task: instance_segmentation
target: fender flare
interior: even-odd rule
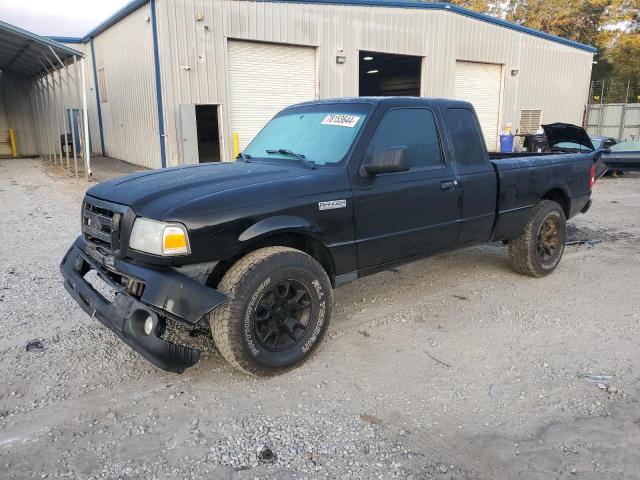
[[[280,216],[269,217],[261,220],[255,223],[245,230],[239,235],[238,240],[243,243],[256,240],[269,234],[285,233],[290,232],[297,232],[304,233],[323,243],[321,239],[322,235],[319,227],[300,217],[285,215],[278,215]]]

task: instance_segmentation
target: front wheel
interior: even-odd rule
[[[248,374],[264,376],[281,373],[305,361],[321,341],[329,323],[332,304],[332,291],[330,282],[323,268],[315,259],[301,251],[285,247],[266,247],[247,254],[231,267],[220,282],[218,289],[229,297],[229,301],[212,312],[209,317],[214,342],[222,356],[232,365]]]
[[[548,200],[542,200],[534,209],[521,235],[517,238],[509,242],[509,255],[513,269],[520,273],[535,277],[543,277],[554,271],[560,261],[564,251],[566,236],[566,220],[564,212],[561,206],[555,202]]]

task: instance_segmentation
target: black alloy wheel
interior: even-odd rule
[[[558,218],[549,215],[542,224],[538,232],[536,245],[538,256],[543,263],[548,263],[555,260],[560,241]]]
[[[285,280],[276,284],[264,293],[257,303],[253,316],[255,333],[258,341],[264,348],[274,352],[285,350],[298,343],[304,336],[308,329],[312,306],[310,293],[304,285],[294,280]]]

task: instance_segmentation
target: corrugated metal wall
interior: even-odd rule
[[[22,81],[23,89],[29,92],[30,98],[30,108],[27,103],[20,107],[24,110],[31,109],[31,114],[34,120],[32,124],[37,154],[49,156],[58,155],[58,161],[60,154],[60,135],[71,132],[68,122],[67,110],[72,109],[82,110],[81,77],[81,64],[79,59],[75,64],[68,65],[66,70],[61,69],[31,82]],[[99,136],[97,136],[97,128],[90,127],[93,136],[92,143],[94,151],[99,143]],[[91,103],[91,92],[87,91],[88,112],[96,115]],[[90,65],[85,62],[85,74],[88,81],[91,76]],[[71,47],[80,50],[81,45],[75,45]],[[66,165],[66,155],[63,154],[63,160]]]
[[[33,116],[30,101],[28,86],[24,80],[6,72],[0,72],[0,108],[5,108],[0,114],[7,122],[6,129],[13,128],[15,133],[18,155],[21,156],[28,156],[37,154],[33,125]]]
[[[97,99],[95,89],[95,85],[92,64],[92,54],[89,42],[85,43],[75,44],[64,44],[83,53],[85,58],[87,99],[87,108],[89,120],[89,127],[91,138],[92,154],[99,154],[101,146],[100,141],[100,135],[97,111]],[[81,98],[74,101],[79,109],[83,106]]]
[[[150,19],[150,5],[143,6],[98,35],[94,40],[97,71],[104,69],[106,92],[106,102],[101,102],[105,150],[106,155],[132,163],[152,168],[160,168],[160,153],[158,124],[156,112],[156,95],[153,56],[152,26]]]
[[[61,69],[35,80],[5,72],[0,75],[0,90],[4,97],[8,122],[15,131],[18,154],[22,156],[41,155],[52,157],[57,154],[57,161],[60,161],[60,135],[71,132],[68,126],[67,117],[67,109],[82,109],[81,84],[81,64],[79,59],[75,66],[72,62],[66,70]],[[93,90],[87,90],[87,97],[93,148],[100,145],[95,104],[92,100]],[[87,89],[92,86],[90,64],[86,64]],[[82,51],[84,46],[80,44],[72,44],[72,48]],[[66,156],[62,159],[66,162]]]
[[[563,121],[580,124],[588,92],[593,55],[588,52],[446,11],[352,6],[259,2],[239,0],[158,0],[158,22],[164,103],[168,165],[179,164],[179,107],[181,103],[219,104],[222,108],[224,147],[227,159],[231,158],[226,66],[226,39],[242,39],[318,47],[319,94],[321,98],[358,95],[358,50],[364,50],[424,56],[422,95],[451,98],[454,94],[456,60],[505,64],[505,73],[501,123],[518,125],[521,109],[542,109],[542,122]],[[338,64],[334,61],[339,48],[346,54],[346,64]],[[517,75],[511,76],[511,70],[518,70]]]

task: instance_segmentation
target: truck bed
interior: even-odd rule
[[[491,160],[500,160],[513,158],[517,158],[536,157],[542,156],[557,155],[552,152],[493,152],[489,152],[489,156]]]
[[[594,152],[569,154],[536,154],[529,153],[505,154],[496,159],[490,154],[491,160],[498,179],[497,218],[493,236],[494,241],[512,239],[519,235],[527,221],[533,208],[539,201],[541,196],[554,200],[564,207],[566,218],[571,218],[585,208],[590,198],[589,180],[591,168],[594,162]],[[529,171],[529,175],[523,175],[523,170]]]

